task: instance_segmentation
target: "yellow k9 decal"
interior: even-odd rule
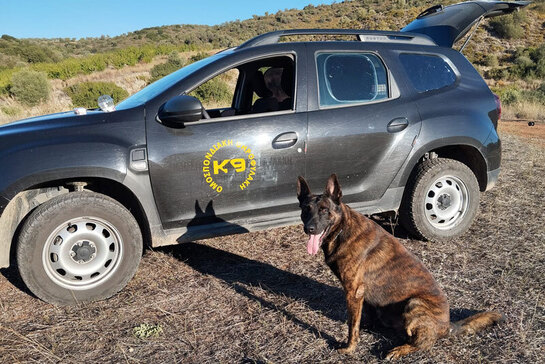
[[[223,190],[222,182],[228,181],[231,186],[237,184],[239,189],[243,191],[248,188],[256,175],[257,163],[251,149],[241,142],[235,142],[231,139],[226,139],[214,144],[205,155],[202,164],[203,179],[214,192],[221,193]],[[217,158],[216,153],[221,149],[227,150],[229,154],[241,154],[246,158],[229,158],[227,159]],[[231,177],[233,174],[235,178],[227,177],[228,173]]]
[[[244,172],[246,169],[246,163],[245,159],[240,158],[236,158],[234,159],[227,159],[220,162],[221,161],[216,161],[214,160],[212,164],[213,170],[213,174],[218,174],[221,172],[220,171],[224,173],[228,173],[229,164],[237,172]]]

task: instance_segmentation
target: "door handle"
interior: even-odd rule
[[[281,134],[280,134],[274,138],[272,142],[272,146],[274,149],[278,149],[287,148],[292,146],[295,145],[298,139],[297,133],[293,132],[286,132]]]
[[[409,124],[409,123],[408,119],[404,117],[399,117],[401,118],[396,118],[390,121],[387,126],[387,131],[391,133],[394,133],[399,132],[405,129]]]

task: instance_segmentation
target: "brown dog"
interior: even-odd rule
[[[307,248],[309,254],[316,254],[321,246],[324,252],[326,262],[340,281],[346,294],[349,317],[348,321],[349,331],[347,345],[338,351],[342,353],[350,353],[355,350],[359,336],[360,321],[365,301],[365,314],[374,314],[372,318],[385,326],[397,328],[405,331],[409,338],[408,343],[394,348],[387,355],[387,359],[395,359],[419,350],[430,350],[437,339],[455,333],[473,333],[502,320],[503,316],[497,312],[488,312],[480,313],[454,323],[450,323],[449,308],[446,296],[424,265],[395,238],[374,222],[360,214],[341,202],[342,192],[337,178],[334,173],[328,180],[325,191],[322,195],[313,195],[303,176],[298,178],[297,192],[302,212],[301,217],[304,224],[304,230],[309,236]]]

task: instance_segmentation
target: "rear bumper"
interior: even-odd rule
[[[487,191],[493,188],[496,184],[499,176],[500,170],[500,168],[497,168],[497,169],[490,171],[487,172],[487,185],[485,191]]]

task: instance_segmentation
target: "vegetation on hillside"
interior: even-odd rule
[[[46,73],[49,79],[71,80],[80,76],[107,70],[148,63],[159,57],[170,56],[164,63],[153,67],[147,81],[152,82],[195,59],[179,58],[179,52],[224,48],[237,45],[256,35],[275,30],[289,28],[360,28],[384,30],[398,30],[408,23],[427,7],[437,4],[437,0],[354,0],[319,6],[308,5],[302,9],[292,9],[259,15],[254,15],[251,19],[234,21],[214,26],[198,25],[176,25],[147,28],[118,36],[80,39],[18,39],[5,34],[0,37],[0,105],[10,95],[21,101],[12,90],[13,75],[27,69]],[[545,0],[537,0],[521,12],[485,21],[477,31],[464,53],[483,75],[491,80],[497,91],[503,95],[512,92],[507,90],[517,89],[522,94],[530,92],[534,97],[539,86],[534,81],[543,78],[545,67]],[[5,114],[12,113],[17,107],[11,100],[9,105],[3,104],[0,110]],[[212,89],[221,93],[223,86],[218,84]],[[440,3],[447,5],[460,0],[447,0]]]
[[[48,99],[50,92],[50,86],[45,73],[26,69],[20,71],[13,74],[11,81],[10,93],[24,105],[33,106]]]
[[[97,99],[102,95],[110,95],[116,104],[129,96],[127,91],[113,83],[109,82],[84,82],[66,88],[65,91],[72,100],[74,107],[97,108]]]

